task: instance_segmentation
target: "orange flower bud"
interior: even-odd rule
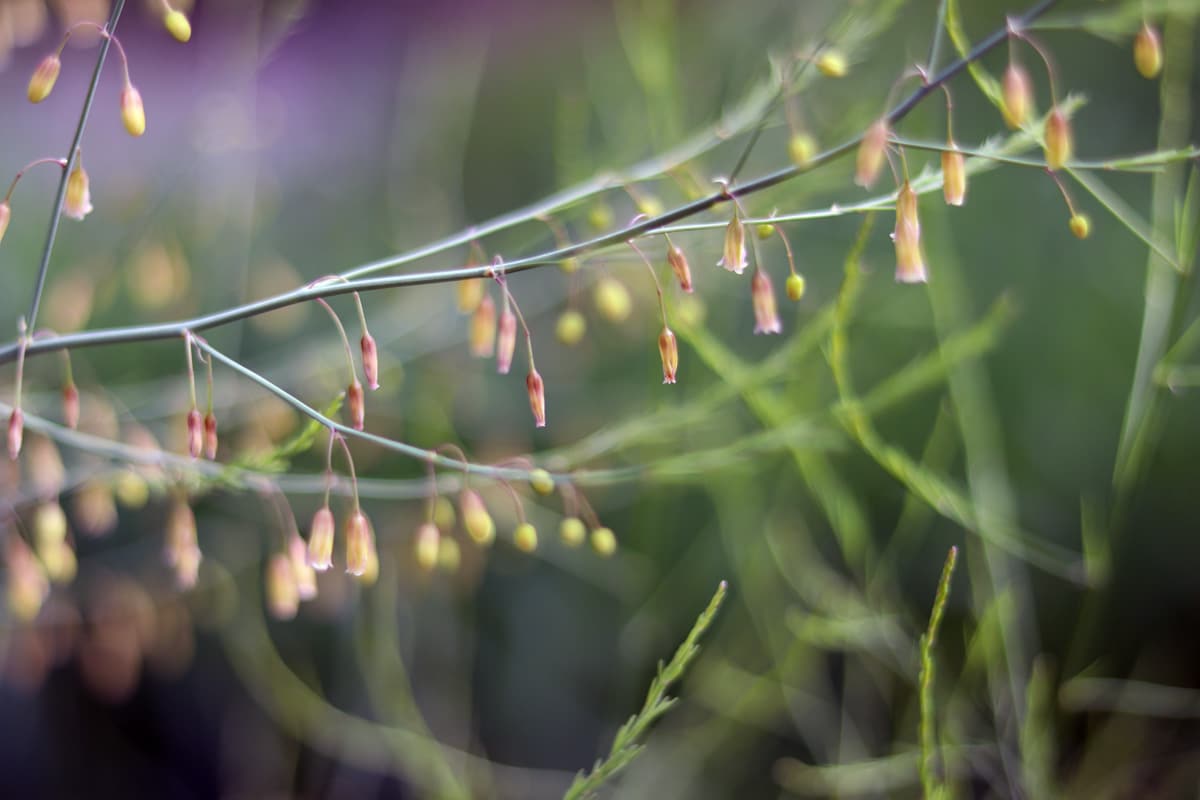
[[[942,152],[941,156],[943,175],[943,187],[945,203],[952,206],[962,206],[965,201],[966,184],[965,159],[963,154],[951,139],[948,143],[949,149]]]
[[[1004,74],[1002,82],[1002,103],[1001,110],[1006,123],[1012,129],[1018,129],[1023,125],[1033,109],[1034,101],[1029,75],[1022,66],[1014,62],[1010,62]]]
[[[516,343],[517,319],[510,307],[506,304],[502,311],[499,319],[496,352],[497,370],[499,374],[507,374],[510,370]]]
[[[122,120],[125,128],[131,136],[138,137],[144,134],[146,126],[146,120],[143,102],[139,90],[130,83],[126,83],[120,97],[120,101]]]
[[[536,427],[541,428],[546,426],[545,411],[544,382],[542,378],[536,369],[531,369],[526,380],[531,409],[534,417]]]
[[[376,341],[369,333],[364,333],[360,340],[360,345],[364,374],[368,387],[372,390],[379,389],[378,374],[378,357]]]
[[[1045,139],[1045,146],[1044,150],[1047,167],[1052,170],[1060,169],[1071,159],[1073,151],[1073,137],[1069,120],[1056,105],[1047,117],[1044,135]]]
[[[609,557],[613,555],[617,548],[617,541],[615,535],[611,529],[606,527],[601,527],[594,529],[591,533],[591,544],[595,552],[604,557]]]
[[[189,41],[191,36],[191,25],[187,17],[180,11],[173,9],[169,9],[164,17],[164,25],[173,37],[180,42],[185,43]]]
[[[920,227],[917,210],[917,197],[907,180],[903,184],[898,195],[896,209],[896,225],[892,236],[895,246],[897,259],[896,280],[903,283],[922,283],[928,280],[926,267],[920,241]]]
[[[673,331],[668,327],[663,327],[658,340],[663,372],[663,384],[676,384],[676,375],[679,361],[677,339]]]
[[[362,384],[355,378],[346,390],[347,406],[350,414],[352,427],[360,431],[364,429],[365,421],[365,402]]]
[[[1069,220],[1069,227],[1074,236],[1082,240],[1088,238],[1091,226],[1089,218],[1085,214],[1079,213],[1074,213]]]
[[[778,313],[772,284],[768,275],[762,268],[755,270],[751,280],[752,302],[756,322],[754,330],[754,334],[777,334],[782,332],[782,325]]]
[[[331,509],[327,505],[321,507],[314,515],[310,528],[308,544],[307,562],[314,570],[324,571],[332,567],[332,554],[335,536],[335,520]]]
[[[78,424],[80,413],[80,398],[78,390],[75,384],[72,382],[67,384],[63,387],[62,394],[63,419],[66,426],[71,429],[75,429]]]
[[[580,342],[585,334],[587,326],[586,319],[578,310],[568,309],[559,316],[556,325],[556,337],[564,344],[572,346]]]
[[[596,309],[608,322],[624,322],[633,311],[633,300],[629,295],[629,290],[618,280],[607,275],[596,282],[596,287],[593,291],[596,299]]]
[[[577,547],[581,545],[585,539],[587,534],[586,528],[581,520],[575,517],[568,517],[563,519],[560,525],[560,537],[564,544],[570,547]]]
[[[861,187],[868,188],[874,183],[884,163],[888,141],[890,133],[887,120],[881,118],[871,125],[865,134],[857,152],[855,183]]]
[[[540,495],[547,496],[553,493],[555,489],[555,481],[553,477],[547,470],[540,468],[535,468],[529,474],[529,482],[532,489]]]
[[[202,417],[198,409],[194,408],[188,412],[186,417],[188,450],[190,456],[194,459],[199,457],[203,449],[204,437],[204,427]]]
[[[481,497],[474,490],[464,489],[460,496],[460,509],[464,527],[469,536],[479,545],[489,545],[495,538],[495,525]]]
[[[667,256],[668,263],[679,283],[681,289],[685,292],[689,293],[693,292],[692,278],[689,265],[686,257],[683,251],[677,246],[669,246]]]
[[[785,290],[788,297],[791,301],[796,302],[802,298],[806,289],[806,282],[803,276],[796,273],[791,273],[788,277],[785,283]]]
[[[88,176],[82,165],[81,159],[77,159],[76,163],[69,176],[63,208],[63,214],[77,220],[83,220],[93,209],[90,196],[90,185]]]
[[[11,216],[11,205],[6,201],[0,201],[0,241],[2,241],[10,222]]]
[[[217,422],[213,413],[210,411],[206,413],[203,421],[204,435],[204,449],[205,457],[210,460],[216,460],[218,445],[218,435]]]
[[[283,553],[275,553],[268,562],[265,583],[268,609],[273,617],[282,620],[288,620],[294,618],[298,610],[299,602],[299,594],[294,571],[289,556]]]
[[[34,103],[40,103],[51,93],[61,70],[61,61],[57,54],[50,54],[43,58],[35,70],[28,86],[28,99]]]
[[[18,458],[22,447],[23,437],[23,411],[19,408],[14,408],[10,415],[7,431],[7,446],[10,459],[15,460]]]
[[[484,283],[482,279],[472,278],[458,281],[456,286],[457,292],[457,306],[460,313],[467,314],[473,313],[479,307],[484,295]]]
[[[531,552],[535,550],[537,546],[538,540],[536,528],[531,524],[527,522],[523,522],[517,526],[513,534],[514,545],[520,550],[524,552]]]
[[[490,295],[484,294],[472,316],[469,333],[469,350],[474,357],[485,358],[490,357],[494,352],[496,333],[496,318],[495,305]]]
[[[737,274],[742,274],[747,265],[747,258],[744,226],[740,218],[735,214],[727,226],[723,250],[723,256],[717,265]]]
[[[377,561],[373,532],[369,520],[359,508],[348,518],[345,528],[347,573],[360,577],[366,576],[373,560]]]
[[[437,566],[441,534],[437,526],[431,522],[426,522],[419,527],[415,535],[414,544],[415,557],[419,567],[427,572],[432,570]]]
[[[1134,59],[1136,68],[1141,75],[1148,79],[1153,79],[1161,72],[1163,61],[1162,47],[1160,37],[1156,29],[1145,21],[1134,40]]]

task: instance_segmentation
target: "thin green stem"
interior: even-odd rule
[[[79,156],[79,151],[110,44],[126,0],[115,0],[106,29],[109,35],[102,39],[95,67],[87,90],[77,126],[59,183],[47,232],[46,240],[36,278],[34,291],[27,320],[30,329],[35,328],[37,317],[65,200],[68,178]],[[171,335],[179,335],[178,330]]]

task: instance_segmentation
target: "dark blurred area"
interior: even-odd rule
[[[191,497],[204,558],[195,590],[178,592],[161,553],[185,469],[137,467],[33,433],[23,461],[0,468],[0,493],[27,526],[46,503],[66,508],[79,572],[25,622],[9,608],[0,617],[0,795],[15,797],[559,797],[608,747],[723,579],[731,596],[645,750],[602,797],[918,797],[919,644],[948,547],[962,551],[937,651],[938,742],[955,797],[1194,797],[1200,781],[1200,603],[1195,389],[1153,384],[1144,460],[1122,473],[1121,451],[1147,298],[1147,246],[1132,229],[1156,231],[1149,173],[1095,169],[1120,206],[1066,181],[1093,234],[1076,241],[1059,189],[1043,170],[1003,164],[973,174],[965,207],[943,209],[938,189],[921,198],[931,278],[928,290],[893,283],[892,210],[879,210],[862,252],[862,286],[848,331],[848,368],[880,440],[916,465],[901,467],[856,439],[832,372],[830,333],[846,258],[865,216],[844,207],[891,191],[853,187],[851,155],[746,199],[749,216],[822,212],[784,225],[808,288],[797,304],[782,296],[786,260],[777,235],[755,245],[779,289],[784,335],[755,337],[748,279],[716,268],[729,209],[722,205],[672,234],[696,272],[695,297],[670,284],[661,237],[645,237],[681,341],[679,385],[661,386],[658,303],[644,266],[629,248],[601,249],[571,275],[553,266],[510,276],[546,380],[548,428],[531,426],[521,347],[511,376],[468,356],[468,324],[448,283],[366,293],[362,301],[380,350],[382,389],[368,396],[368,430],[428,449],[450,442],[482,464],[529,456],[552,469],[646,468],[635,480],[580,481],[580,491],[621,543],[615,555],[564,545],[556,534],[569,497],[517,489],[541,537],[534,554],[512,546],[518,515],[504,486],[480,485],[501,540],[487,550],[466,539],[430,573],[414,561],[413,533],[425,519],[425,464],[376,446],[350,443],[379,545],[379,582],[360,586],[335,565],[294,620],[273,620],[264,571],[292,512],[304,534],[324,492],[325,436],[278,464],[270,458],[305,422],[292,408],[218,364],[213,393],[222,428],[221,460],[278,472],[288,514],[256,484],[233,489],[215,479]],[[903,69],[927,58],[940,3],[621,0],[394,2],[195,0],[186,46],[165,33],[160,0],[129,0],[117,31],[147,110],[147,133],[132,140],[120,126],[120,61],[109,56],[82,148],[96,210],[82,223],[63,221],[40,322],[59,333],[185,318],[265,297],[447,237],[605,173],[610,187],[480,238],[483,249],[511,261],[624,224],[647,208],[681,206],[730,174],[763,111],[767,119],[740,179],[782,168],[797,124],[828,147],[858,133],[917,81],[888,92]],[[1158,85],[1133,70],[1129,42],[1142,11],[1128,3],[1060,2],[1035,37],[1053,53],[1060,95],[1085,100],[1073,114],[1079,159],[1099,161],[1156,149],[1161,113]],[[0,176],[68,147],[94,62],[96,41],[67,46],[55,92],[38,106],[24,100],[30,74],[73,20],[106,20],[108,0],[0,0]],[[78,349],[71,362],[84,399],[81,432],[134,446],[184,453],[188,393],[178,340]],[[346,388],[342,345],[324,312],[309,302],[205,332],[207,341],[320,410]],[[22,177],[0,254],[0,329],[14,331],[32,290],[55,185],[46,167]],[[1000,116],[965,73],[950,81],[958,144],[984,150],[1008,135]],[[773,105],[773,67],[827,37],[846,46],[850,73],[834,81],[806,71],[790,100]],[[1194,3],[1144,4],[1154,21],[1178,14],[1186,102],[1196,103]],[[57,420],[59,363],[49,355],[27,365],[28,412]],[[897,128],[906,139],[945,141],[945,104],[935,94]],[[1021,7],[963,0],[965,34],[976,42]],[[467,264],[465,244],[375,273],[427,272]],[[612,315],[596,294],[608,278],[628,288],[633,313]],[[571,347],[555,335],[564,308],[585,313],[588,334]],[[1196,318],[1194,288],[1185,276],[1171,305],[1148,313]],[[937,154],[909,147],[904,159],[915,180],[937,168]],[[689,154],[625,181],[625,170],[683,146]],[[1043,111],[1049,98],[1043,66],[1024,48]],[[356,337],[355,305],[345,295],[330,301]],[[970,330],[976,338],[967,357],[946,343]],[[996,76],[1007,62],[1003,46],[981,62]],[[1171,162],[1181,219],[1185,166]],[[340,480],[334,502],[340,523],[349,491]],[[960,496],[977,525],[954,517]]]

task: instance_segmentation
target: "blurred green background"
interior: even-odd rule
[[[754,337],[749,280],[717,268],[728,205],[686,221],[709,225],[671,235],[689,256],[698,292],[689,298],[671,283],[661,236],[638,241],[657,267],[681,350],[678,385],[661,386],[654,286],[629,247],[602,249],[570,275],[552,266],[511,276],[546,385],[549,426],[536,431],[529,416],[520,348],[512,376],[470,356],[452,284],[370,292],[363,303],[380,351],[382,389],[367,396],[367,430],[427,448],[454,442],[478,463],[526,456],[552,469],[646,468],[636,479],[580,481],[580,489],[621,543],[613,558],[557,540],[562,502],[516,487],[542,539],[532,555],[511,547],[512,500],[502,485],[478,484],[499,526],[499,542],[482,551],[463,538],[460,568],[426,574],[414,563],[412,534],[422,520],[425,466],[362,442],[350,442],[382,558],[378,584],[362,588],[334,569],[293,621],[268,621],[262,600],[264,560],[279,544],[280,516],[261,490],[205,485],[192,496],[205,560],[196,590],[177,593],[160,555],[171,490],[187,469],[136,469],[152,490],[144,505],[121,493],[115,530],[89,538],[86,492],[119,488],[130,472],[114,460],[30,433],[24,460],[0,474],[5,501],[23,520],[62,491],[80,561],[75,582],[55,589],[32,624],[1,616],[0,787],[13,796],[558,797],[608,746],[723,579],[730,596],[644,752],[605,792],[622,797],[921,796],[917,653],[948,548],[961,550],[938,647],[934,707],[946,792],[963,797],[1194,797],[1200,785],[1196,450],[1200,417],[1184,368],[1170,390],[1152,380],[1143,460],[1119,457],[1144,314],[1164,321],[1172,345],[1196,314],[1189,277],[1147,296],[1148,247],[1124,224],[1134,219],[1171,248],[1196,217],[1181,205],[1188,166],[1175,161],[1157,174],[1089,171],[1127,206],[1118,217],[1070,177],[1066,186],[1094,232],[1076,241],[1058,187],[1041,169],[989,163],[971,178],[965,207],[945,208],[936,187],[920,201],[930,284],[895,284],[891,210],[875,213],[859,256],[859,294],[836,313],[846,260],[867,214],[782,223],[809,288],[798,304],[783,297],[786,257],[777,234],[757,246],[779,296],[783,336]],[[84,223],[62,223],[40,323],[59,332],[180,319],[265,296],[430,242],[608,172],[612,187],[552,213],[571,242],[591,237],[601,206],[619,227],[652,202],[670,210],[731,173],[760,117],[766,122],[740,176],[744,180],[788,165],[789,118],[829,147],[857,133],[919,82],[893,80],[929,55],[938,2],[453,1],[440,4],[197,0],[192,42],[181,46],[160,29],[161,4],[130,1],[118,29],[148,113],[146,136],[132,141],[119,126],[117,61],[108,63],[83,148],[96,209]],[[1175,147],[1195,141],[1194,3],[1060,2],[1034,36],[1053,54],[1060,93],[1081,101],[1073,116],[1078,158],[1096,162],[1158,148],[1161,86],[1134,71],[1130,42],[1143,13],[1166,25]],[[65,50],[61,80],[45,104],[25,103],[26,80],[70,19],[105,19],[107,2],[8,0],[0,7],[0,138],[5,174],[68,145],[94,59],[95,44]],[[72,354],[88,434],[183,452],[187,388],[179,341],[81,349]],[[322,410],[345,388],[342,347],[326,315],[309,303],[205,333],[212,344]],[[30,295],[55,185],[47,167],[22,179],[0,255],[0,327],[13,332]],[[302,428],[297,414],[219,365],[213,387],[224,461],[259,458]],[[845,157],[743,201],[751,217],[823,210],[889,194],[857,188]],[[1002,118],[965,73],[952,80],[955,137],[962,147],[1006,146]],[[324,436],[310,449],[272,467],[303,530],[321,501]],[[800,69],[783,107],[772,104],[776,64],[811,53],[828,36],[851,62],[844,79]],[[511,260],[554,248],[552,227],[532,218],[479,240],[485,251]],[[57,420],[60,361],[43,355],[26,367],[27,413]],[[969,0],[957,4],[967,36],[976,42],[1023,7]],[[896,128],[905,139],[944,141],[945,104],[935,93]],[[634,299],[628,319],[606,319],[591,291],[601,276],[622,281]],[[871,417],[865,434],[834,382],[832,366],[845,365]],[[573,347],[555,339],[556,318],[568,306],[585,312],[588,334]],[[459,246],[395,271],[457,268],[470,254]],[[1046,71],[1029,46],[1016,45],[1046,110]],[[936,153],[907,150],[912,176],[938,169]],[[623,187],[630,166],[685,150]],[[1008,59],[1003,46],[981,61],[996,76]],[[331,300],[356,338],[353,302]],[[1169,203],[1154,216],[1152,179]],[[64,464],[61,485],[37,477]],[[956,57],[943,36],[938,67]]]

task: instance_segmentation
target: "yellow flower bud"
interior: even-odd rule
[[[564,344],[571,346],[580,343],[586,332],[586,319],[578,310],[568,309],[559,316],[556,325],[556,337]]]
[[[191,37],[191,25],[186,15],[179,11],[174,9],[169,9],[164,17],[164,25],[173,37],[178,41],[184,43],[188,42]]]
[[[847,73],[848,67],[845,56],[839,50],[831,48],[825,48],[816,61],[816,66],[819,71],[827,77],[838,78],[844,77]]]
[[[518,525],[513,534],[514,546],[518,549],[524,552],[532,552],[536,549],[538,542],[537,532],[535,527],[527,521]]]
[[[1032,111],[1034,102],[1030,79],[1028,74],[1023,67],[1014,62],[1010,62],[1004,74],[1002,82],[1002,103],[1001,110],[1006,123],[1011,129],[1017,129],[1021,127]]]
[[[608,557],[614,554],[617,548],[617,541],[615,535],[612,530],[606,527],[601,527],[594,529],[591,533],[591,543],[593,550],[601,556]]]
[[[135,137],[139,137],[144,134],[146,126],[146,120],[143,102],[139,90],[131,84],[127,83],[122,91],[120,100],[122,119],[124,126],[129,134]]]
[[[475,309],[471,319],[469,331],[469,348],[472,356],[479,358],[486,358],[492,355],[495,347],[496,329],[496,318],[495,305],[490,295],[485,294]]]
[[[1143,24],[1134,41],[1134,59],[1136,68],[1141,75],[1148,79],[1156,78],[1161,71],[1163,62],[1162,48],[1160,37],[1156,29],[1147,22]]]
[[[597,309],[605,318],[614,323],[622,322],[629,317],[632,311],[632,300],[627,288],[618,280],[609,276],[605,276],[595,283],[594,298]]]
[[[453,503],[446,496],[438,496],[434,504],[433,519],[434,524],[441,530],[452,530],[456,521],[456,514]]]
[[[562,272],[569,274],[575,273],[580,269],[581,265],[579,258],[575,257],[569,257],[562,260],[559,265]]]
[[[531,369],[527,376],[526,382],[528,395],[532,412],[535,420],[535,427],[542,428],[546,426],[545,402],[544,382],[537,369]]]
[[[457,306],[460,313],[470,314],[476,311],[482,301],[484,293],[484,280],[475,278],[457,281]]]
[[[57,546],[65,541],[68,531],[68,522],[64,510],[56,500],[39,505],[35,512],[33,524],[35,539],[39,550],[46,549]]]
[[[118,501],[128,508],[138,509],[144,506],[148,502],[150,491],[146,480],[136,472],[126,469],[121,472],[116,479],[114,487],[114,492]]]
[[[536,468],[529,473],[529,482],[532,489],[543,496],[549,495],[555,490],[555,483],[553,478],[549,472],[544,469]]]
[[[375,551],[374,535],[369,521],[364,513],[359,508],[347,520],[345,527],[347,573],[357,577],[366,577],[370,568],[373,558],[377,570],[377,555]]]
[[[804,295],[806,288],[806,282],[803,276],[793,273],[788,276],[785,284],[785,288],[788,298],[794,302],[799,301]]]
[[[32,76],[27,90],[28,98],[32,103],[39,103],[46,99],[51,92],[61,71],[61,62],[57,54],[52,54],[47,56],[39,63]]]
[[[897,198],[896,211],[896,225],[893,236],[897,260],[895,280],[902,283],[922,283],[928,280],[924,256],[920,240],[920,227],[917,209],[917,197],[907,180],[903,184]]]
[[[560,537],[563,543],[569,547],[577,547],[581,545],[587,536],[587,531],[582,521],[575,517],[568,517],[563,519],[560,525]]]
[[[966,183],[965,160],[963,153],[959,150],[952,140],[948,144],[949,149],[942,152],[941,156],[943,175],[943,189],[945,202],[949,205],[956,206],[962,206],[965,201]]]
[[[602,202],[597,202],[591,206],[588,212],[588,221],[592,228],[598,231],[602,231],[606,230],[612,226],[614,221],[612,210],[608,205]]]
[[[644,215],[651,218],[659,216],[663,213],[663,207],[661,202],[653,195],[643,195],[636,200],[636,206],[639,212]]]
[[[756,227],[756,234],[760,240],[768,240],[775,230],[774,225],[767,223],[759,223]]]
[[[430,522],[426,522],[419,527],[416,533],[414,541],[414,550],[417,563],[421,569],[428,572],[433,570],[437,566],[438,560],[441,535],[436,525]]]
[[[782,324],[779,317],[771,280],[765,271],[760,267],[754,271],[751,282],[752,302],[755,319],[754,334],[778,334],[782,332]]]
[[[453,537],[441,537],[438,554],[438,566],[445,572],[453,573],[457,571],[461,563],[461,551],[458,543]]]
[[[464,489],[460,496],[460,510],[466,532],[477,544],[485,546],[491,544],[495,536],[495,525],[480,496],[474,490]]]
[[[1069,227],[1074,236],[1082,240],[1088,238],[1091,226],[1090,220],[1085,214],[1079,213],[1074,213],[1069,220]]]
[[[874,183],[884,163],[888,140],[890,133],[886,119],[879,119],[868,129],[859,147],[857,155],[855,183],[861,187],[868,188]]]
[[[299,605],[299,593],[294,570],[289,557],[283,553],[275,553],[268,562],[266,573],[266,591],[268,608],[274,619],[287,620],[295,618]]]
[[[1047,167],[1052,170],[1060,169],[1071,159],[1073,151],[1073,137],[1069,120],[1056,106],[1047,117],[1044,135],[1045,139],[1045,146],[1044,151]]]
[[[93,209],[90,196],[90,185],[88,175],[82,165],[81,158],[78,158],[68,178],[66,194],[63,209],[63,214],[77,220],[83,220]]]
[[[794,164],[799,167],[807,166],[817,151],[817,144],[815,139],[809,134],[801,132],[793,134],[789,140],[788,146],[789,156]]]

